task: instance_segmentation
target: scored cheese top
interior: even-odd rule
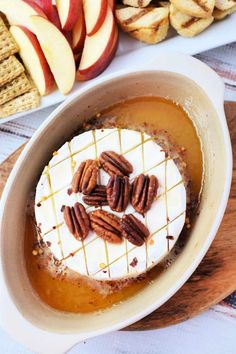
[[[124,129],[101,129],[86,132],[75,137],[71,141],[66,143],[55,153],[43,172],[36,188],[35,207],[36,222],[40,228],[42,238],[47,244],[55,258],[62,261],[67,267],[83,275],[99,280],[112,280],[138,276],[154,266],[163,259],[173,247],[176,242],[185,222],[186,206],[186,190],[180,173],[174,161],[165,155],[165,153],[160,146],[156,144],[150,136],[141,132]],[[122,154],[133,165],[133,172],[130,176],[131,183],[135,176],[143,173],[156,176],[159,184],[157,197],[144,218],[134,210],[130,203],[126,209],[125,214],[132,213],[146,225],[150,232],[150,236],[141,247],[135,246],[125,239],[120,244],[113,244],[99,238],[92,230],[84,241],[78,241],[69,231],[63,220],[62,205],[72,206],[78,201],[84,204],[87,212],[94,210],[94,208],[83,203],[81,194],[67,193],[72,181],[72,177],[82,161],[89,159],[97,159],[102,152],[110,150]],[[110,176],[100,168],[99,184],[106,185]],[[103,210],[109,211],[121,217],[124,213],[118,213],[111,211],[109,206],[103,206]],[[172,236],[170,240],[167,236]]]

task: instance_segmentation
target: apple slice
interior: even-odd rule
[[[39,15],[46,18],[46,16],[43,11],[37,4],[32,1],[28,0],[0,0],[0,12],[3,12],[6,16],[10,24],[10,25],[19,24],[25,26],[30,29],[32,30],[32,28],[30,20],[30,16],[35,15]]]
[[[48,19],[60,30],[67,40],[70,46],[72,47],[72,32],[70,31],[66,31],[62,30],[62,28],[56,5],[53,5],[52,14],[51,18]]]
[[[78,19],[72,31],[72,48],[74,53],[77,54],[81,52],[83,48],[86,35],[86,28],[85,23],[83,10],[82,5],[80,8],[79,15]]]
[[[54,79],[52,74],[36,36],[30,31],[26,27],[14,25],[10,27],[10,31],[16,42],[19,48],[19,54],[22,59],[25,66],[32,78],[35,84],[39,91],[41,96],[47,95],[49,93],[54,89],[55,85]]]
[[[54,5],[52,0],[37,0],[37,2],[41,7],[49,20],[61,31],[62,31],[62,28],[56,5]]]
[[[81,60],[77,74],[77,78],[79,81],[92,79],[101,73],[107,67],[114,56],[116,51],[118,39],[118,32],[117,27],[111,10],[109,6],[107,9],[107,14],[104,22],[102,26],[97,33],[91,37],[87,36],[85,40],[84,49],[82,55]]]
[[[87,35],[90,36],[94,35],[99,29],[102,25],[105,19],[107,11],[108,4],[108,0],[95,0],[97,1],[91,0],[83,0],[84,10],[85,19]]]
[[[97,65],[95,70],[90,72],[80,72],[78,68],[77,72],[77,80],[80,81],[86,81],[94,78],[97,76],[108,67],[115,55],[117,50],[118,44],[118,30],[116,27],[116,33],[114,37],[113,42],[111,45],[110,49]],[[76,56],[75,61],[76,59],[76,63],[78,63],[78,59]]]
[[[108,67],[110,63],[114,57],[116,53],[118,45],[118,30],[116,26],[115,35],[113,41],[110,48],[107,52],[101,59],[99,63],[97,63],[96,68],[95,68],[89,72],[87,71],[79,71],[79,68],[77,71],[77,80],[80,81],[86,81],[92,79],[97,76]]]
[[[114,14],[115,10],[115,0],[108,0],[108,4],[111,8]]]
[[[75,79],[75,63],[72,50],[68,42],[64,36],[57,28],[57,27],[48,20],[40,16],[31,16],[31,22],[33,26],[36,35],[38,39],[47,61],[52,72],[58,87],[60,91],[64,94],[68,94],[71,90],[73,86]]]
[[[79,12],[80,0],[56,0],[56,4],[60,20],[62,27],[62,29],[67,31],[71,31],[75,24],[78,18],[79,14]]]

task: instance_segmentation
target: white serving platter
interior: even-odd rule
[[[168,39],[156,45],[147,45],[131,38],[122,32],[120,35],[119,47],[115,58],[105,72],[98,77],[100,77],[112,72],[121,70],[128,66],[137,67],[144,61],[153,61],[153,58],[158,58],[158,53],[165,51],[176,51],[192,55],[224,45],[236,41],[236,13],[235,13],[221,21],[213,23],[209,28],[197,36],[192,38],[185,38],[178,35],[173,30]],[[36,109],[24,112],[1,119],[0,120],[0,124],[2,124],[17,118],[31,114],[34,112],[56,104],[61,102],[75,93],[82,86],[89,85],[95,79],[85,82],[76,82],[72,91],[69,95],[63,96],[58,90],[47,96],[41,99],[41,105]]]

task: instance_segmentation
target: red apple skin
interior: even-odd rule
[[[83,10],[82,3],[81,1],[81,4],[79,12],[79,17],[72,31],[72,48],[74,53],[77,54],[81,52],[83,48],[86,35],[86,28]],[[79,33],[79,37],[77,39],[77,33]]]
[[[53,7],[52,0],[37,0],[39,5],[42,9],[48,18],[49,19],[51,19],[53,10]]]
[[[115,0],[108,0],[108,5],[111,7],[113,14],[115,10]]]
[[[44,12],[41,7],[34,2],[30,0],[22,0],[26,3],[32,7],[38,14],[39,15],[45,18],[47,18],[46,14]]]
[[[81,52],[77,54],[74,54],[75,64],[76,62],[76,68],[78,68],[78,66],[79,66],[82,53]]]
[[[31,16],[31,21],[36,33],[36,37],[37,37],[47,60],[52,73],[55,79],[57,86],[63,95],[67,95],[72,89],[75,81],[76,71],[75,63],[73,53],[71,48],[69,45],[67,40],[54,24],[47,19],[45,19],[40,16]],[[50,47],[51,45],[50,51],[46,49]]]
[[[79,16],[80,2],[79,0],[70,0],[70,4],[68,12],[67,19],[65,23],[62,27],[63,30],[66,31],[71,31],[73,28]],[[60,1],[65,1],[63,0],[57,0]]]
[[[48,18],[63,34],[66,38],[71,47],[72,47],[72,33],[67,31],[63,31],[62,28],[60,20],[57,9],[56,5],[52,5],[52,11],[50,19],[48,16]]]
[[[76,24],[72,32],[72,44],[73,52],[76,54],[80,53],[83,49],[85,39],[86,35],[86,29],[84,19],[80,18],[80,24]],[[73,39],[74,34],[73,34],[76,29],[78,25],[82,26],[82,27],[79,39],[77,39],[77,42],[74,42]]]
[[[48,19],[51,21],[61,32],[62,30],[62,28],[60,20],[57,9],[56,5],[53,5],[52,16],[52,17]]]
[[[103,54],[95,63],[88,68],[81,70],[78,69],[77,72],[76,76],[78,81],[85,81],[90,80],[94,78],[100,74],[107,68],[114,57],[116,53],[118,45],[118,29],[114,20],[113,26],[112,33],[109,41],[108,42]]]
[[[22,30],[29,39],[29,40],[33,46],[38,56],[44,75],[45,83],[45,95],[49,94],[51,92],[55,89],[55,83],[53,75],[50,69],[43,52],[36,36],[29,30],[25,27],[20,25],[18,27]]]
[[[71,48],[72,48],[72,32],[70,31],[66,31],[62,30],[63,35],[65,36]]]
[[[93,29],[93,30],[86,34],[89,36],[91,36],[97,32],[102,25],[105,19],[107,11],[108,4],[108,0],[102,0],[102,3],[101,10],[96,23]]]

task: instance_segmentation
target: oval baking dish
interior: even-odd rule
[[[147,315],[167,301],[183,284],[194,271],[207,251],[216,234],[226,207],[231,184],[232,166],[232,158],[231,145],[223,107],[223,84],[217,75],[208,67],[196,59],[180,54],[163,54],[146,66],[108,75],[96,80],[82,88],[74,95],[57,108],[42,125],[27,145],[16,164],[5,188],[1,203],[1,217],[0,224],[1,246],[0,278],[1,298],[0,310],[2,326],[17,339],[32,350],[39,352],[62,353],[81,340],[125,327]],[[133,297],[113,307],[95,314],[69,314],[53,310],[40,301],[32,291],[25,269],[23,251],[23,243],[26,200],[50,154],[72,135],[82,120],[93,115],[114,103],[130,97],[148,96],[149,95],[164,97],[179,103],[189,114],[198,132],[202,145],[205,173],[200,209],[200,213],[192,230],[190,238],[172,267],[168,268],[156,281]]]

